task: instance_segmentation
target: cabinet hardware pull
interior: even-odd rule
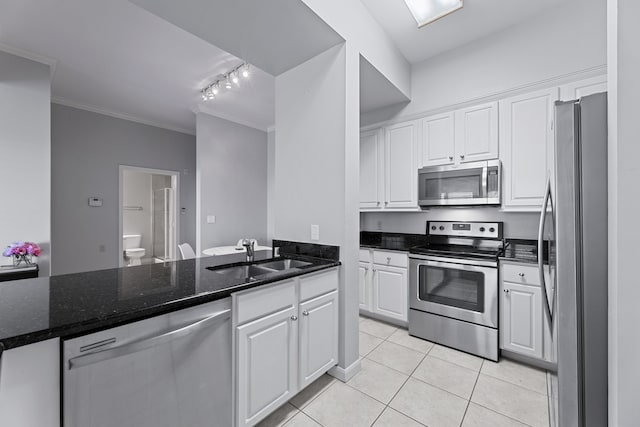
[[[525,275],[525,273],[521,273],[523,272],[517,274],[521,277],[524,277]]]
[[[460,159],[463,160],[465,157],[465,155],[460,155]]]
[[[387,263],[389,264],[391,260],[391,257],[387,257]]]
[[[508,295],[509,291],[508,289],[504,289],[504,293],[507,293]]]
[[[291,318],[291,320],[295,321],[299,319],[298,318],[296,315],[292,315]]]
[[[309,316],[309,312],[305,310],[304,312],[303,310],[303,315],[305,316]]]
[[[448,157],[450,161],[453,161],[453,156],[450,156]]]

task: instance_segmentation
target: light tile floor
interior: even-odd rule
[[[547,389],[545,372],[505,359],[496,363],[410,336],[406,330],[371,319],[360,317],[360,354],[362,358],[362,370],[345,384],[327,375],[321,377],[258,425],[262,427],[370,427],[497,427],[548,426]]]

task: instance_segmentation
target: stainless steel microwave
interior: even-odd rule
[[[418,199],[420,207],[441,206],[497,205],[501,204],[501,165],[499,160],[474,162],[458,165],[430,167],[421,168],[418,172]]]

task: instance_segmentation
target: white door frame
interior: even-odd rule
[[[125,165],[119,164],[119,184],[118,205],[119,217],[118,262],[119,267],[124,267],[123,246],[123,201],[124,171],[135,172],[139,172],[153,174],[167,175],[171,176],[172,187],[175,192],[175,199],[174,214],[175,222],[174,226],[175,232],[175,243],[179,245],[180,239],[180,172],[176,171],[149,168]],[[173,253],[175,254],[177,249],[173,247]]]

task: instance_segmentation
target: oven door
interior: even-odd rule
[[[410,308],[495,328],[498,328],[498,271],[497,266],[486,266],[472,265],[473,261],[427,256],[420,256],[412,255],[410,259]]]

